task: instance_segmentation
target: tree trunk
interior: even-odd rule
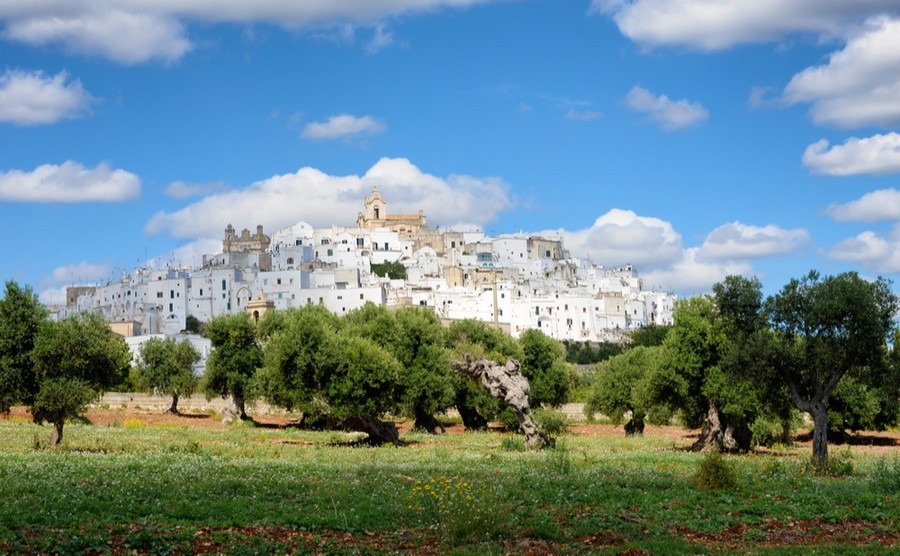
[[[724,431],[722,426],[720,413],[717,407],[713,402],[709,402],[708,407],[706,420],[697,441],[691,447],[691,451],[704,451],[712,449],[721,450],[722,446],[721,440],[724,435]]]
[[[413,427],[416,430],[424,431],[430,434],[437,434],[438,430],[442,433],[446,433],[446,430],[442,423],[433,415],[417,409],[415,411],[415,419]]]
[[[399,444],[399,432],[394,422],[383,422],[376,418],[368,417],[355,417],[347,420],[344,424],[347,429],[363,432],[368,434],[368,441],[372,444],[379,445],[388,443],[395,444]]]
[[[233,394],[231,400],[231,404],[224,410],[222,422],[225,423],[229,423],[237,419],[244,420],[248,419],[245,409],[244,399],[240,396]]]
[[[828,427],[827,404],[822,401],[818,401],[811,404],[811,412],[814,424],[813,439],[813,452],[812,459],[814,466],[818,467],[827,464],[828,458],[828,443],[827,439]]]
[[[643,418],[632,415],[632,418],[626,423],[624,427],[626,436],[642,436],[644,431],[645,425]]]
[[[174,395],[173,396],[172,403],[169,409],[168,408],[168,413],[175,414],[175,415],[179,414],[179,412],[177,406],[179,398],[180,397],[176,394]]]
[[[63,433],[64,419],[56,422],[52,423],[52,430],[50,442],[50,447],[53,448],[57,447],[61,442],[63,437]]]
[[[488,424],[486,419],[473,409],[462,405],[458,405],[457,408],[466,430],[485,430]]]
[[[793,445],[792,432],[791,416],[789,414],[786,416],[782,416],[781,423],[782,428],[781,441],[785,446],[789,446]]]
[[[742,423],[734,424],[725,421],[724,417],[713,402],[709,402],[706,421],[698,439],[691,447],[691,451],[704,451],[712,449],[721,451],[726,450],[732,451],[736,450],[745,451],[750,448],[752,434],[747,425]]]
[[[452,361],[454,370],[468,375],[479,380],[484,387],[495,397],[507,403],[517,416],[520,428],[525,435],[528,447],[532,449],[550,447],[555,444],[554,440],[541,433],[539,429],[530,416],[530,386],[527,379],[521,372],[519,361],[509,359],[504,366],[492,360],[482,359],[473,360],[467,357],[464,361]]]

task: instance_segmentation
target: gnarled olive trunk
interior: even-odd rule
[[[457,410],[463,422],[463,424],[466,430],[486,430],[488,422],[482,415],[472,408],[461,404],[457,406]]]
[[[373,417],[353,417],[344,421],[344,427],[348,429],[368,434],[368,441],[372,444],[378,445],[390,443],[395,444],[399,444],[399,432],[394,422],[385,422]]]
[[[430,434],[437,434],[439,431],[445,434],[446,430],[442,423],[432,414],[416,409],[415,412],[415,419],[413,427],[416,430],[424,431]]]
[[[177,407],[179,397],[176,393],[173,397],[171,405],[169,409],[168,408],[168,413],[178,415],[179,411]]]
[[[554,440],[541,433],[539,429],[530,416],[530,386],[527,380],[521,372],[519,362],[511,359],[504,365],[485,359],[472,359],[467,357],[462,361],[453,361],[452,365],[454,370],[479,380],[483,386],[487,388],[491,395],[506,402],[516,414],[520,428],[525,435],[527,446],[532,449],[550,447],[555,444]]]
[[[752,437],[749,427],[742,423],[735,424],[726,422],[714,401],[708,403],[707,417],[698,439],[691,447],[692,451],[704,451],[708,450],[731,451],[739,450],[744,451],[749,450]]]

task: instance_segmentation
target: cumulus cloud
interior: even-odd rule
[[[72,263],[55,268],[50,275],[45,278],[41,283],[46,285],[57,284],[96,283],[100,280],[108,276],[113,270],[112,265],[107,263],[90,263],[86,261],[76,263]]]
[[[640,268],[655,268],[668,266],[682,257],[682,238],[674,229],[670,223],[657,218],[639,216],[632,211],[617,209],[613,209],[598,218],[590,228],[576,231],[558,230],[554,232],[562,236],[568,249],[577,256],[590,258],[593,262],[606,266],[619,266],[632,263]]]
[[[784,99],[789,103],[811,103],[810,115],[817,124],[828,124],[848,128],[867,126],[891,127],[900,124],[900,104],[897,100],[900,96],[900,18],[880,16],[867,21],[863,28],[851,36],[843,49],[831,54],[827,64],[808,68],[794,76],[784,89]]]
[[[359,117],[347,114],[333,115],[325,122],[312,122],[306,125],[301,134],[302,139],[327,140],[377,134],[383,132],[386,128],[385,124],[370,116]]]
[[[177,181],[171,183],[166,187],[165,192],[168,196],[181,199],[206,195],[223,191],[230,189],[227,184],[223,182],[216,182],[201,184]]]
[[[278,175],[255,183],[244,189],[210,195],[175,212],[161,212],[153,216],[144,229],[151,234],[164,233],[174,237],[187,238],[219,237],[224,226],[231,221],[237,227],[263,224],[269,230],[276,230],[303,220],[314,226],[353,225],[365,197],[376,185],[388,203],[389,214],[414,213],[421,209],[428,218],[430,225],[450,225],[463,221],[484,225],[514,206],[507,187],[501,179],[454,175],[442,178],[425,173],[406,159],[382,158],[362,176],[332,176],[313,168],[305,167],[292,174]]]
[[[667,131],[674,131],[701,124],[708,119],[709,113],[701,104],[684,100],[671,100],[665,95],[658,96],[639,86],[635,86],[630,90],[625,99],[627,105],[633,110],[647,114],[650,119],[658,123]]]
[[[829,205],[823,212],[837,222],[867,222],[900,220],[900,190],[894,189],[883,189],[868,193],[856,200],[846,203],[837,203]]]
[[[705,50],[722,50],[738,44],[777,41],[796,33],[812,34],[820,36],[837,36],[847,27],[875,14],[899,12],[896,0],[870,0],[858,1],[836,0],[719,0],[712,2],[708,0],[592,0],[592,11],[610,15],[624,35],[636,42],[650,47],[670,45],[683,46]]]
[[[705,239],[697,254],[697,259],[708,260],[734,260],[751,259],[775,256],[786,255],[804,247],[809,243],[810,237],[809,232],[804,229],[786,229],[773,225],[761,227],[748,225],[738,222],[733,222],[721,226],[712,231]]]
[[[681,258],[665,268],[656,269],[641,273],[645,285],[676,292],[689,293],[708,292],[715,283],[720,282],[730,275],[741,275],[748,276],[753,274],[753,270],[750,264],[745,261],[714,261],[702,260],[699,248],[689,248],[684,251]]]
[[[51,77],[44,77],[41,71],[29,72],[8,69],[0,78],[0,121],[22,126],[30,126],[54,123],[62,119],[79,117],[87,111],[93,99],[85,90],[79,80],[69,81],[68,74],[63,72]]]
[[[824,253],[827,257],[844,262],[862,266],[877,272],[890,273],[900,272],[900,225],[895,225],[889,234],[880,234],[870,231],[864,232],[854,237],[843,240]]]
[[[391,16],[449,8],[469,6],[498,0],[369,0],[362,2],[339,2],[332,0],[305,0],[301,2],[287,2],[283,0],[261,0],[250,2],[243,0],[108,0],[101,2],[93,0],[5,0],[0,6],[0,19],[6,23],[5,38],[39,46],[54,45],[70,52],[99,56],[126,64],[140,63],[155,59],[171,62],[180,58],[194,47],[187,35],[185,23],[195,21],[209,23],[268,23],[291,29],[309,28],[316,29],[361,26],[373,27],[376,32],[367,47],[373,52],[390,45],[393,39],[381,22]]]
[[[836,145],[830,148],[829,142],[823,139],[811,145],[805,150],[802,161],[813,173],[837,176],[844,176],[864,174],[884,174],[900,172],[900,134],[892,132],[884,135],[879,134],[868,138],[850,138],[842,145]]]
[[[8,21],[4,36],[9,39],[37,46],[57,46],[74,53],[98,56],[126,64],[135,64],[157,59],[168,62],[177,60],[192,48],[192,44],[185,36],[185,30],[182,24],[170,17],[103,7],[76,9],[81,2],[75,2],[74,9],[61,10],[57,13],[35,10],[34,14]]]
[[[684,247],[681,236],[669,222],[657,218],[640,216],[632,211],[613,209],[598,218],[590,228],[582,230],[554,230],[537,233],[550,237],[562,237],[566,247],[573,255],[607,267],[615,267],[632,264],[637,268],[647,287],[664,289],[681,293],[693,293],[707,291],[717,282],[732,274],[753,275],[753,269],[750,261],[786,255],[805,248],[810,242],[809,233],[803,229],[787,229],[772,225],[760,227],[736,222],[725,224],[710,232],[700,246]]]
[[[68,203],[93,202],[120,202],[139,197],[141,190],[141,180],[135,175],[122,169],[112,169],[108,164],[102,163],[91,169],[72,161],[67,161],[60,165],[45,164],[30,172],[15,170],[0,173],[0,201],[11,202],[45,202]]]

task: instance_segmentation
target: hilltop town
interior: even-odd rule
[[[538,329],[554,339],[583,342],[618,341],[624,333],[649,324],[671,324],[675,297],[662,291],[645,291],[634,267],[605,268],[569,255],[561,238],[515,235],[489,237],[480,231],[444,231],[427,226],[425,214],[390,214],[387,201],[375,187],[368,196],[354,226],[314,228],[303,221],[267,236],[260,225],[253,234],[247,228],[238,233],[230,223],[225,227],[221,253],[205,255],[200,267],[140,268],[104,285],[67,287],[66,305],[57,316],[86,311],[102,314],[122,336],[162,335],[173,336],[184,331],[190,316],[204,323],[219,315],[247,310],[257,319],[266,311],[320,303],[339,316],[370,303],[392,307],[414,305],[432,307],[444,322],[469,318],[491,322],[516,337],[528,329]]]

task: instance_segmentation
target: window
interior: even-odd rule
[[[343,299],[341,295],[338,295],[337,298],[338,300],[342,300]]]
[[[288,258],[287,260],[287,264],[290,265],[294,264],[294,259],[292,258]]]
[[[345,239],[344,238],[341,242],[341,244],[345,245],[348,244],[348,241]]]
[[[202,287],[199,291],[199,295],[202,296],[203,296],[203,291]]]
[[[227,282],[224,278],[221,283],[222,288],[223,290],[227,289]]]
[[[163,293],[162,291],[158,291],[156,295],[157,298],[163,298]]]
[[[333,249],[328,249],[327,252],[327,256],[329,256],[329,257],[333,256]]]
[[[169,311],[170,313],[174,312],[174,308],[172,303],[170,303],[169,306]]]
[[[545,252],[545,256],[546,258],[550,258],[551,256],[551,252],[550,250],[546,250]]]
[[[263,285],[268,285],[268,279],[266,278],[267,279],[263,279]]]
[[[282,282],[281,278],[277,278],[276,280],[276,284],[279,285],[281,285]]]
[[[535,315],[539,315],[540,313],[540,307],[537,306],[533,309],[535,309]]]
[[[321,297],[320,296],[318,301],[320,305],[323,304],[323,298]]]
[[[301,239],[296,239],[295,242],[295,246],[299,246],[303,245],[303,240]]]
[[[360,300],[364,300],[364,294],[361,293],[359,296]]]
[[[331,243],[330,238],[322,238],[321,240],[321,244],[323,245],[327,245]]]
[[[363,247],[364,245],[364,238],[360,237],[356,239],[357,248],[358,247]]]
[[[174,299],[175,298],[175,294],[174,290],[170,290],[170,299]]]

